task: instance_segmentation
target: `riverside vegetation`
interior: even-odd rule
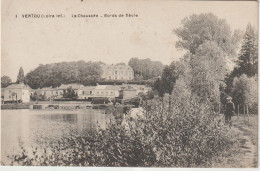
[[[237,144],[236,136],[229,131],[229,128],[223,125],[222,117],[213,111],[208,103],[201,105],[196,97],[191,97],[186,101],[182,101],[173,99],[169,101],[169,97],[166,96],[163,100],[151,104],[140,117],[134,118],[127,116],[122,121],[112,120],[106,129],[91,132],[84,135],[71,134],[71,137],[66,137],[52,144],[47,148],[43,150],[34,149],[30,152],[24,149],[22,149],[20,154],[14,155],[10,157],[13,165],[29,165],[54,166],[58,165],[63,166],[138,166],[183,167],[191,167],[210,166],[212,158],[220,155],[224,152],[233,148]]]

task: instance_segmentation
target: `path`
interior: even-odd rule
[[[238,118],[234,118],[234,123],[231,129],[231,130],[234,134],[238,134],[239,147],[239,153],[237,154],[230,155],[230,156],[226,158],[222,158],[218,163],[214,163],[213,166],[214,167],[236,168],[252,168],[257,167],[258,163],[257,164],[258,159],[257,142],[257,131],[258,131],[257,127],[258,121],[257,117],[253,116],[250,120],[250,125],[246,124],[245,123],[243,117]]]

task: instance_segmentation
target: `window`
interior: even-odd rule
[[[116,81],[117,80],[117,76],[115,76]]]
[[[97,95],[99,95],[99,92],[97,92]]]
[[[111,76],[109,76],[110,81],[111,80]]]
[[[90,91],[90,94],[92,94],[92,91]]]
[[[103,95],[103,92],[100,93]]]
[[[117,74],[117,71],[115,71],[115,74]]]
[[[9,93],[11,93],[11,90],[9,90]]]
[[[82,91],[83,96],[84,95],[84,91]]]
[[[113,92],[111,90],[110,94],[113,95]]]
[[[106,95],[108,95],[108,92],[106,92]]]

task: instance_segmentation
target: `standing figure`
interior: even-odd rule
[[[233,114],[234,116],[235,111],[235,107],[233,101],[232,103],[232,99],[229,95],[229,97],[227,97],[227,102],[225,108],[225,114],[224,112],[225,118],[225,123],[228,123],[230,127],[231,125],[231,118]]]

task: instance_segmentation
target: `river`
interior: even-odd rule
[[[22,146],[26,148],[37,147],[42,147],[46,145],[50,142],[54,141],[64,136],[68,136],[71,132],[75,132],[79,134],[83,134],[86,132],[100,128],[104,129],[112,116],[104,113],[104,111],[100,110],[87,109],[85,110],[38,110],[22,109],[20,110],[1,110],[1,161],[8,165],[8,161],[9,163],[7,156],[9,155],[16,154],[20,150]]]

